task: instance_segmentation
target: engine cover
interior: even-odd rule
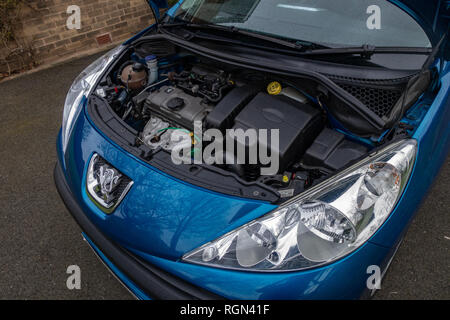
[[[172,120],[181,126],[188,129],[193,130],[195,121],[203,121],[206,116],[212,111],[212,107],[204,103],[202,98],[193,96],[186,93],[181,89],[171,86],[163,86],[157,91],[150,94],[145,103],[145,107],[152,112],[163,117],[164,118]]]
[[[272,145],[269,138],[268,145],[260,145],[260,147],[266,148],[270,151],[279,155],[281,173],[294,160],[303,155],[306,150],[314,140],[318,136],[324,125],[320,111],[312,106],[307,104],[303,104],[299,102],[283,96],[273,96],[263,93],[259,93],[244,109],[236,118],[233,129],[241,129],[245,131],[249,129],[265,129],[270,130],[275,129],[279,130],[279,150],[272,149]],[[237,138],[236,143],[242,145],[246,148],[250,148],[249,141]]]

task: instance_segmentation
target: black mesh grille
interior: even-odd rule
[[[329,78],[336,81],[336,82],[347,83],[362,85],[376,85],[380,86],[381,85],[388,86],[399,85],[403,85],[409,81],[413,77],[418,74],[413,74],[405,77],[389,79],[367,79],[344,76],[325,74]]]
[[[393,108],[400,98],[402,93],[401,89],[385,89],[366,87],[357,86],[345,84],[339,84],[340,88],[341,87],[360,101],[365,105],[373,112],[381,118],[389,114]]]

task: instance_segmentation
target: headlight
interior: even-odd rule
[[[65,153],[69,138],[73,129],[74,121],[78,116],[82,108],[82,102],[84,102],[84,97],[88,97],[97,81],[109,65],[123,48],[122,46],[119,46],[98,59],[84,70],[75,80],[70,88],[65,101],[62,126],[62,140],[63,150]]]
[[[290,271],[310,268],[332,262],[352,252],[372,237],[389,216],[399,199],[410,177],[416,156],[417,144],[415,140],[404,140],[393,144],[360,162],[290,201],[278,209],[184,256],[183,260],[187,262],[223,268],[253,271]]]

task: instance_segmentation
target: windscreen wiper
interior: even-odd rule
[[[240,29],[236,27],[232,26],[227,26],[219,25],[208,23],[193,23],[186,21],[180,21],[182,22],[169,23],[165,23],[160,25],[160,29],[175,27],[193,28],[198,29],[223,31],[228,33],[241,35],[257,39],[288,48],[292,50],[303,52],[308,49],[316,48],[320,48],[326,51],[327,47],[317,44],[304,41],[293,41],[285,40],[275,37],[261,34]]]
[[[369,59],[375,54],[422,54],[427,55],[432,53],[432,48],[414,47],[379,47],[368,45],[364,45],[360,47],[327,48],[323,49],[317,49],[306,51],[301,53],[302,56],[315,56],[338,55],[360,55],[364,58]]]

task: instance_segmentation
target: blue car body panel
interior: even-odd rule
[[[228,196],[194,186],[170,176],[126,152],[96,128],[90,120],[86,110],[77,119],[65,156],[62,151],[60,134],[57,143],[58,156],[63,164],[66,179],[74,196],[90,220],[112,240],[152,264],[195,285],[227,298],[258,299],[352,299],[360,297],[366,287],[367,267],[371,265],[385,266],[430,187],[449,151],[450,119],[450,64],[445,61],[439,92],[428,105],[425,99],[419,107],[424,112],[410,116],[404,120],[419,123],[412,136],[418,141],[419,149],[414,170],[404,194],[390,217],[371,239],[357,250],[343,259],[323,267],[299,272],[277,273],[255,273],[224,270],[179,262],[180,258],[188,252],[240,226],[273,210],[277,207],[264,202]],[[97,153],[134,181],[133,187],[118,208],[110,215],[106,215],[91,202],[86,193],[85,184],[86,170],[93,153]],[[149,298],[108,260],[94,244],[89,243],[108,266],[135,295],[143,299]]]

